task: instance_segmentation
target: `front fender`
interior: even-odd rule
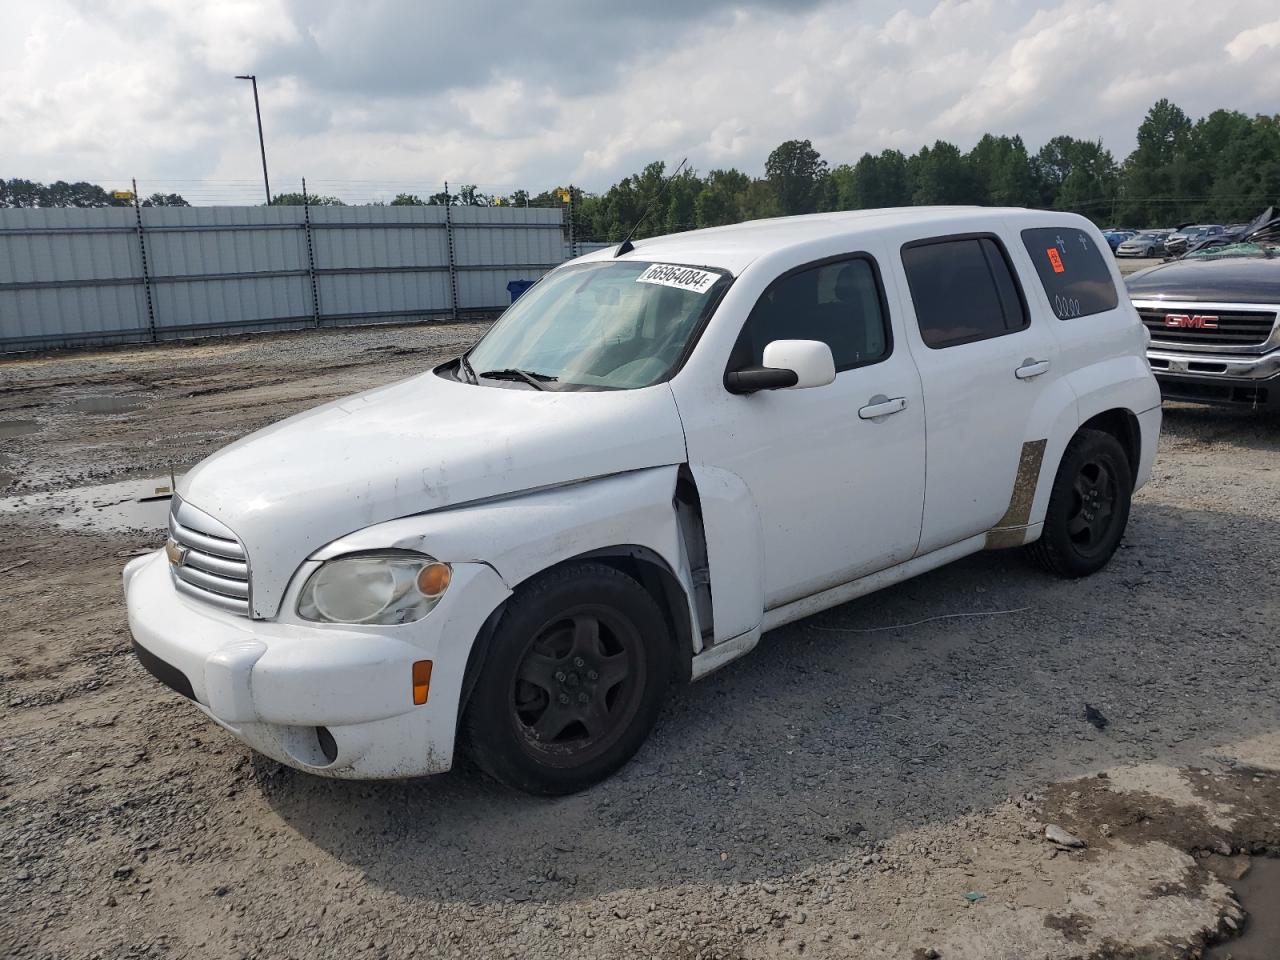
[[[392,549],[414,550],[451,563],[476,562],[491,566],[510,589],[562,561],[594,551],[622,545],[644,547],[656,554],[678,579],[687,603],[695,594],[673,503],[678,466],[663,466],[618,474],[380,523],[335,540],[312,555],[312,560],[322,560],[353,552]],[[690,623],[697,624],[696,611],[690,606]]]

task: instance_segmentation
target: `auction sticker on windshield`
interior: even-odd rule
[[[706,292],[719,278],[719,274],[685,266],[654,263],[635,279],[639,282],[657,284],[692,291],[700,294]]]

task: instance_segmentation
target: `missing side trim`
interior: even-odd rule
[[[986,549],[998,549],[1021,545],[1025,537],[1025,529],[1029,522],[1030,513],[1040,475],[1047,439],[1024,442],[1022,449],[1010,501],[1005,514],[987,534]]]

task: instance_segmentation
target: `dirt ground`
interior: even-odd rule
[[[771,633],[751,656],[678,693],[636,761],[605,785],[553,802],[511,794],[467,769],[408,783],[345,783],[307,777],[255,756],[145,674],[129,652],[118,574],[128,557],[160,544],[154,511],[131,519],[132,497],[244,433],[321,401],[413,374],[475,339],[480,325],[336,331],[0,361],[0,825],[0,956],[26,958],[155,957],[694,957],[1041,958],[1275,958],[1280,855],[1280,595],[1280,420],[1170,405],[1153,481],[1137,497],[1126,542],[1108,569],[1084,582],[1057,581],[1024,564],[1017,553],[986,553]],[[1110,718],[1102,731],[1084,721],[1086,702]]]

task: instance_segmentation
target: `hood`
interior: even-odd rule
[[[1137,272],[1126,278],[1126,286],[1131,299],[1157,299],[1269,305],[1280,303],[1280,259],[1224,258],[1219,260],[1195,259],[1174,261]]]
[[[478,500],[637,469],[684,462],[684,436],[672,394],[666,383],[638,390],[554,392],[463,384],[428,372],[408,380],[320,406],[249,435],[200,462],[177,486],[180,498],[227,525],[243,543],[251,566],[254,617],[273,617],[291,576],[307,555],[336,538],[380,522]]]

